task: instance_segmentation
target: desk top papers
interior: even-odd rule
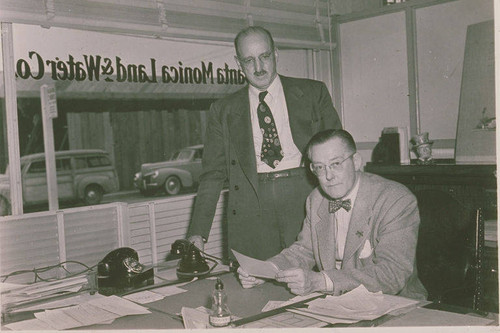
[[[373,320],[385,314],[406,308],[411,309],[417,306],[419,301],[402,297],[369,292],[362,284],[358,288],[340,296],[328,296],[324,298],[320,298],[307,303],[309,307],[298,309],[293,309],[293,312],[301,314],[332,323],[345,322],[347,321],[354,322],[362,320]]]
[[[148,309],[142,306],[117,296],[113,296],[105,297],[99,296],[82,304],[68,307],[40,312],[35,313],[36,319],[16,322],[4,326],[12,330],[22,330],[43,329],[51,329],[62,330],[96,324],[103,324],[110,323],[115,319],[122,316],[151,313]]]
[[[490,325],[496,320],[489,318],[481,317],[474,315],[461,314],[444,311],[422,308],[418,308],[410,312],[397,318],[390,320],[379,326],[389,327],[404,326],[483,326]],[[490,330],[494,332],[494,329]]]

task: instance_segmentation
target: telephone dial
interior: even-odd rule
[[[154,282],[153,268],[147,268],[139,262],[139,258],[137,252],[131,248],[127,247],[123,247],[114,250],[107,254],[97,265],[97,285],[99,294],[108,295],[117,294],[148,285],[152,285]]]

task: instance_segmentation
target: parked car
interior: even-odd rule
[[[102,150],[69,150],[55,152],[57,182],[58,186],[58,196],[60,201],[70,201],[81,200],[88,205],[94,205],[100,203],[104,193],[116,192],[119,188],[117,173],[111,161],[109,154]],[[46,173],[46,165],[44,152],[20,157],[21,171],[23,204],[27,206],[48,202],[48,195]],[[7,166],[6,174],[0,176],[0,215],[9,215],[11,210],[10,199],[10,185]]]
[[[202,168],[201,164],[203,151],[203,145],[197,145],[184,148],[174,153],[169,161],[142,164],[140,172],[136,173],[134,177],[134,184],[144,196],[152,195],[159,191],[163,191],[168,195],[175,195],[185,188],[194,188],[198,183]]]

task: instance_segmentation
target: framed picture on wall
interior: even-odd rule
[[[494,32],[493,21],[487,21],[468,26],[467,33],[463,70],[457,131],[455,157],[457,164],[496,164],[496,128],[495,107]]]

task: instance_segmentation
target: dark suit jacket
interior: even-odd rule
[[[362,284],[371,292],[381,291],[387,294],[394,294],[417,299],[425,299],[428,294],[418,278],[415,261],[418,230],[420,220],[416,198],[405,186],[372,174],[360,172],[360,185],[354,205],[345,245],[343,262],[340,270],[335,267],[335,248],[334,228],[328,209],[328,201],[316,188],[308,197],[306,205],[307,215],[297,241],[279,254],[269,259],[281,269],[296,267],[311,269],[315,266],[326,272],[334,283],[334,294],[338,295],[351,290]]]
[[[203,157],[203,173],[200,178],[200,183],[188,235],[200,235],[208,239],[219,195],[225,181],[229,179],[229,202],[227,208],[229,247],[238,250],[238,244],[242,242],[259,241],[252,239],[252,221],[259,218],[258,180],[249,106],[248,85],[235,93],[213,103],[209,111]],[[293,140],[299,150],[303,151],[312,135],[322,130],[332,128],[341,128],[341,123],[332,103],[330,95],[324,83],[316,80],[291,78],[280,76],[286,101]]]

